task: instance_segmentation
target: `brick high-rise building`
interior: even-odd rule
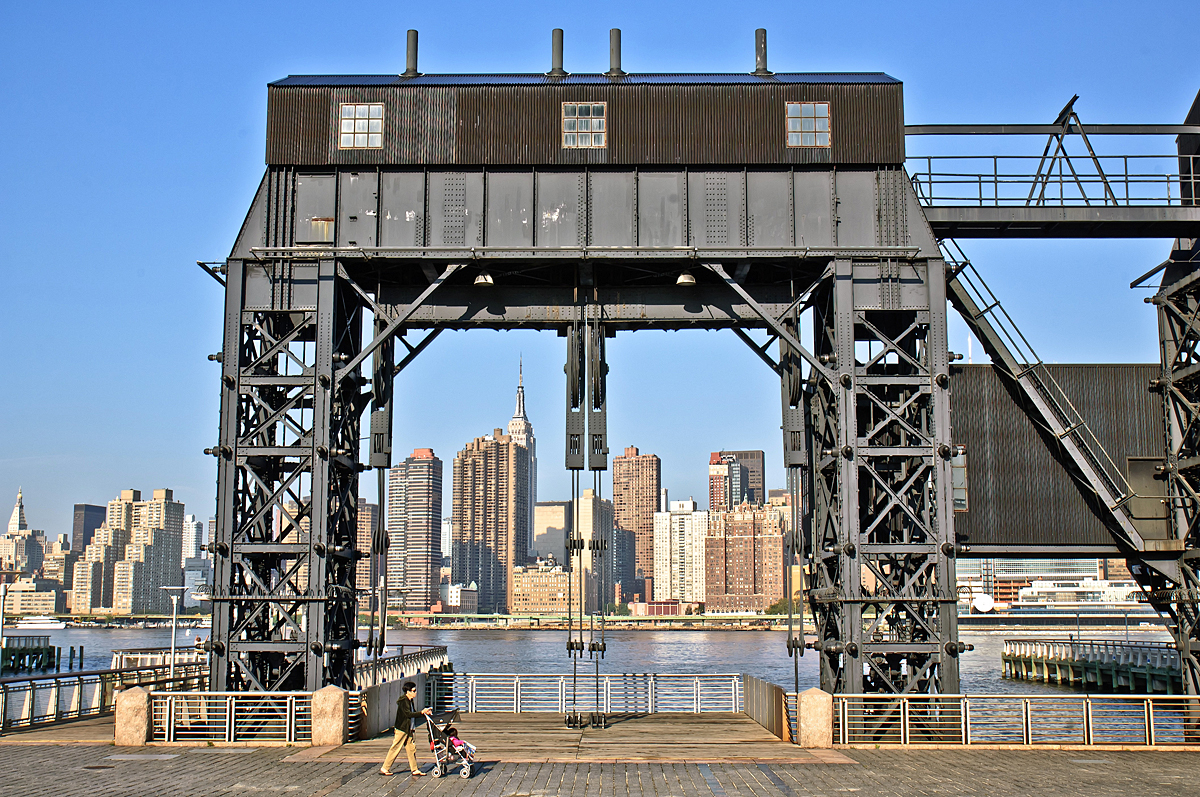
[[[513,567],[525,565],[528,554],[532,514],[529,505],[529,450],[498,428],[491,435],[475,438],[455,457],[453,466],[452,551],[452,584],[476,583],[479,590],[479,611],[485,613],[508,613],[511,605],[511,575]]]
[[[785,596],[784,578],[783,527],[781,514],[776,507],[757,508],[744,503],[730,511],[710,513],[705,550],[705,569],[706,611],[721,612],[749,612],[762,611]]]
[[[709,473],[709,512],[727,511],[741,503],[748,482],[747,469],[734,456],[717,452],[710,454]]]
[[[425,611],[440,599],[439,589],[442,560],[442,507],[443,463],[430,448],[418,448],[403,462],[393,467],[389,473],[388,530],[390,545],[387,558],[389,605],[402,605],[410,611]]]
[[[569,605],[577,605],[579,593],[579,570],[569,571],[555,558],[539,558],[535,564],[514,567],[512,574],[512,607],[510,613],[515,615],[544,614],[567,615]]]
[[[614,526],[632,534],[634,546],[632,579],[654,577],[654,516],[659,507],[661,483],[661,463],[658,457],[652,454],[640,454],[636,447],[626,447],[624,454],[613,458],[613,492]]]
[[[746,451],[721,451],[717,453],[723,457],[733,457],[736,462],[744,467],[746,480],[742,487],[743,495],[734,496],[734,504],[740,503],[743,499],[754,505],[761,505],[767,503],[767,495],[765,489],[765,453],[760,450],[748,450]]]

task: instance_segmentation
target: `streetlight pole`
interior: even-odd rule
[[[172,681],[175,677],[176,653],[177,625],[178,604],[180,596],[179,593],[188,588],[185,586],[163,586],[161,589],[168,591],[172,606],[172,622],[171,626],[172,632],[170,650],[170,662],[169,677]]]

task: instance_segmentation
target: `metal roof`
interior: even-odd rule
[[[398,75],[292,75],[268,84],[275,87],[320,86],[389,86],[394,85],[435,86],[545,85],[549,86],[598,84],[607,85],[759,85],[784,84],[896,84],[901,82],[885,73],[777,73],[767,77],[734,73],[658,74],[629,74],[613,79],[604,74],[573,74],[559,78],[536,74],[429,74],[408,78]]]

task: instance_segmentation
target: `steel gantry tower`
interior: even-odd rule
[[[604,339],[630,330],[731,329],[780,377],[783,454],[795,513],[787,553],[801,562],[818,632],[808,646],[820,657],[822,688],[840,692],[956,692],[959,686],[954,562],[970,548],[955,533],[951,494],[951,356],[947,342],[947,300],[964,315],[1025,410],[1147,583],[1157,583],[1164,612],[1177,611],[1182,543],[1153,541],[1127,509],[1133,494],[1088,435],[1085,417],[1049,386],[1038,361],[1013,346],[997,303],[949,239],[956,235],[1179,234],[1200,222],[1190,204],[1152,199],[1153,208],[1110,203],[1134,178],[1107,175],[1101,205],[1076,215],[1071,192],[1043,190],[1035,203],[1009,208],[998,175],[994,206],[944,202],[948,182],[932,158],[906,168],[901,84],[887,75],[770,73],[762,34],[754,73],[641,75],[623,72],[617,35],[610,70],[600,75],[564,72],[558,36],[551,70],[543,75],[421,75],[414,32],[404,75],[292,76],[269,85],[267,170],[228,260],[213,272],[226,283],[219,462],[211,684],[214,689],[304,689],[353,683],[358,603],[378,590],[355,582],[355,560],[383,552],[382,529],[368,552],[356,546],[358,484],[364,469],[390,466],[393,379],[445,329],[541,329],[567,339],[567,468],[600,471],[607,466]],[[1050,185],[1078,117],[1049,127],[1060,145],[1027,181]],[[805,652],[798,628],[787,640],[790,654]]]

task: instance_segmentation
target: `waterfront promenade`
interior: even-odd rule
[[[396,776],[388,779],[377,774],[378,763],[295,759],[295,751],[284,748],[166,748],[117,749],[104,745],[52,745],[0,744],[0,764],[6,797],[169,797],[212,797],[216,795],[290,795],[296,797],[371,797],[403,794],[409,797],[607,797],[847,797],[887,796],[1072,797],[1187,797],[1200,794],[1195,775],[1200,753],[1144,751],[1126,752],[944,750],[839,750],[847,762],[773,763],[754,761],[719,762],[521,763],[504,761],[485,754],[480,772],[470,779]]]
[[[459,723],[464,737],[479,745],[482,765],[472,779],[395,776],[387,779],[377,774],[388,737],[331,748],[113,747],[111,717],[0,736],[0,769],[5,797],[180,797],[226,795],[291,795],[295,797],[554,797],[865,797],[970,796],[989,797],[1186,797],[1200,794],[1195,772],[1200,765],[1200,752],[1151,750],[834,749],[806,751],[781,743],[742,715],[621,723],[607,730],[569,731],[555,714],[537,718],[476,714]],[[426,747],[418,756],[428,770],[430,759]]]

